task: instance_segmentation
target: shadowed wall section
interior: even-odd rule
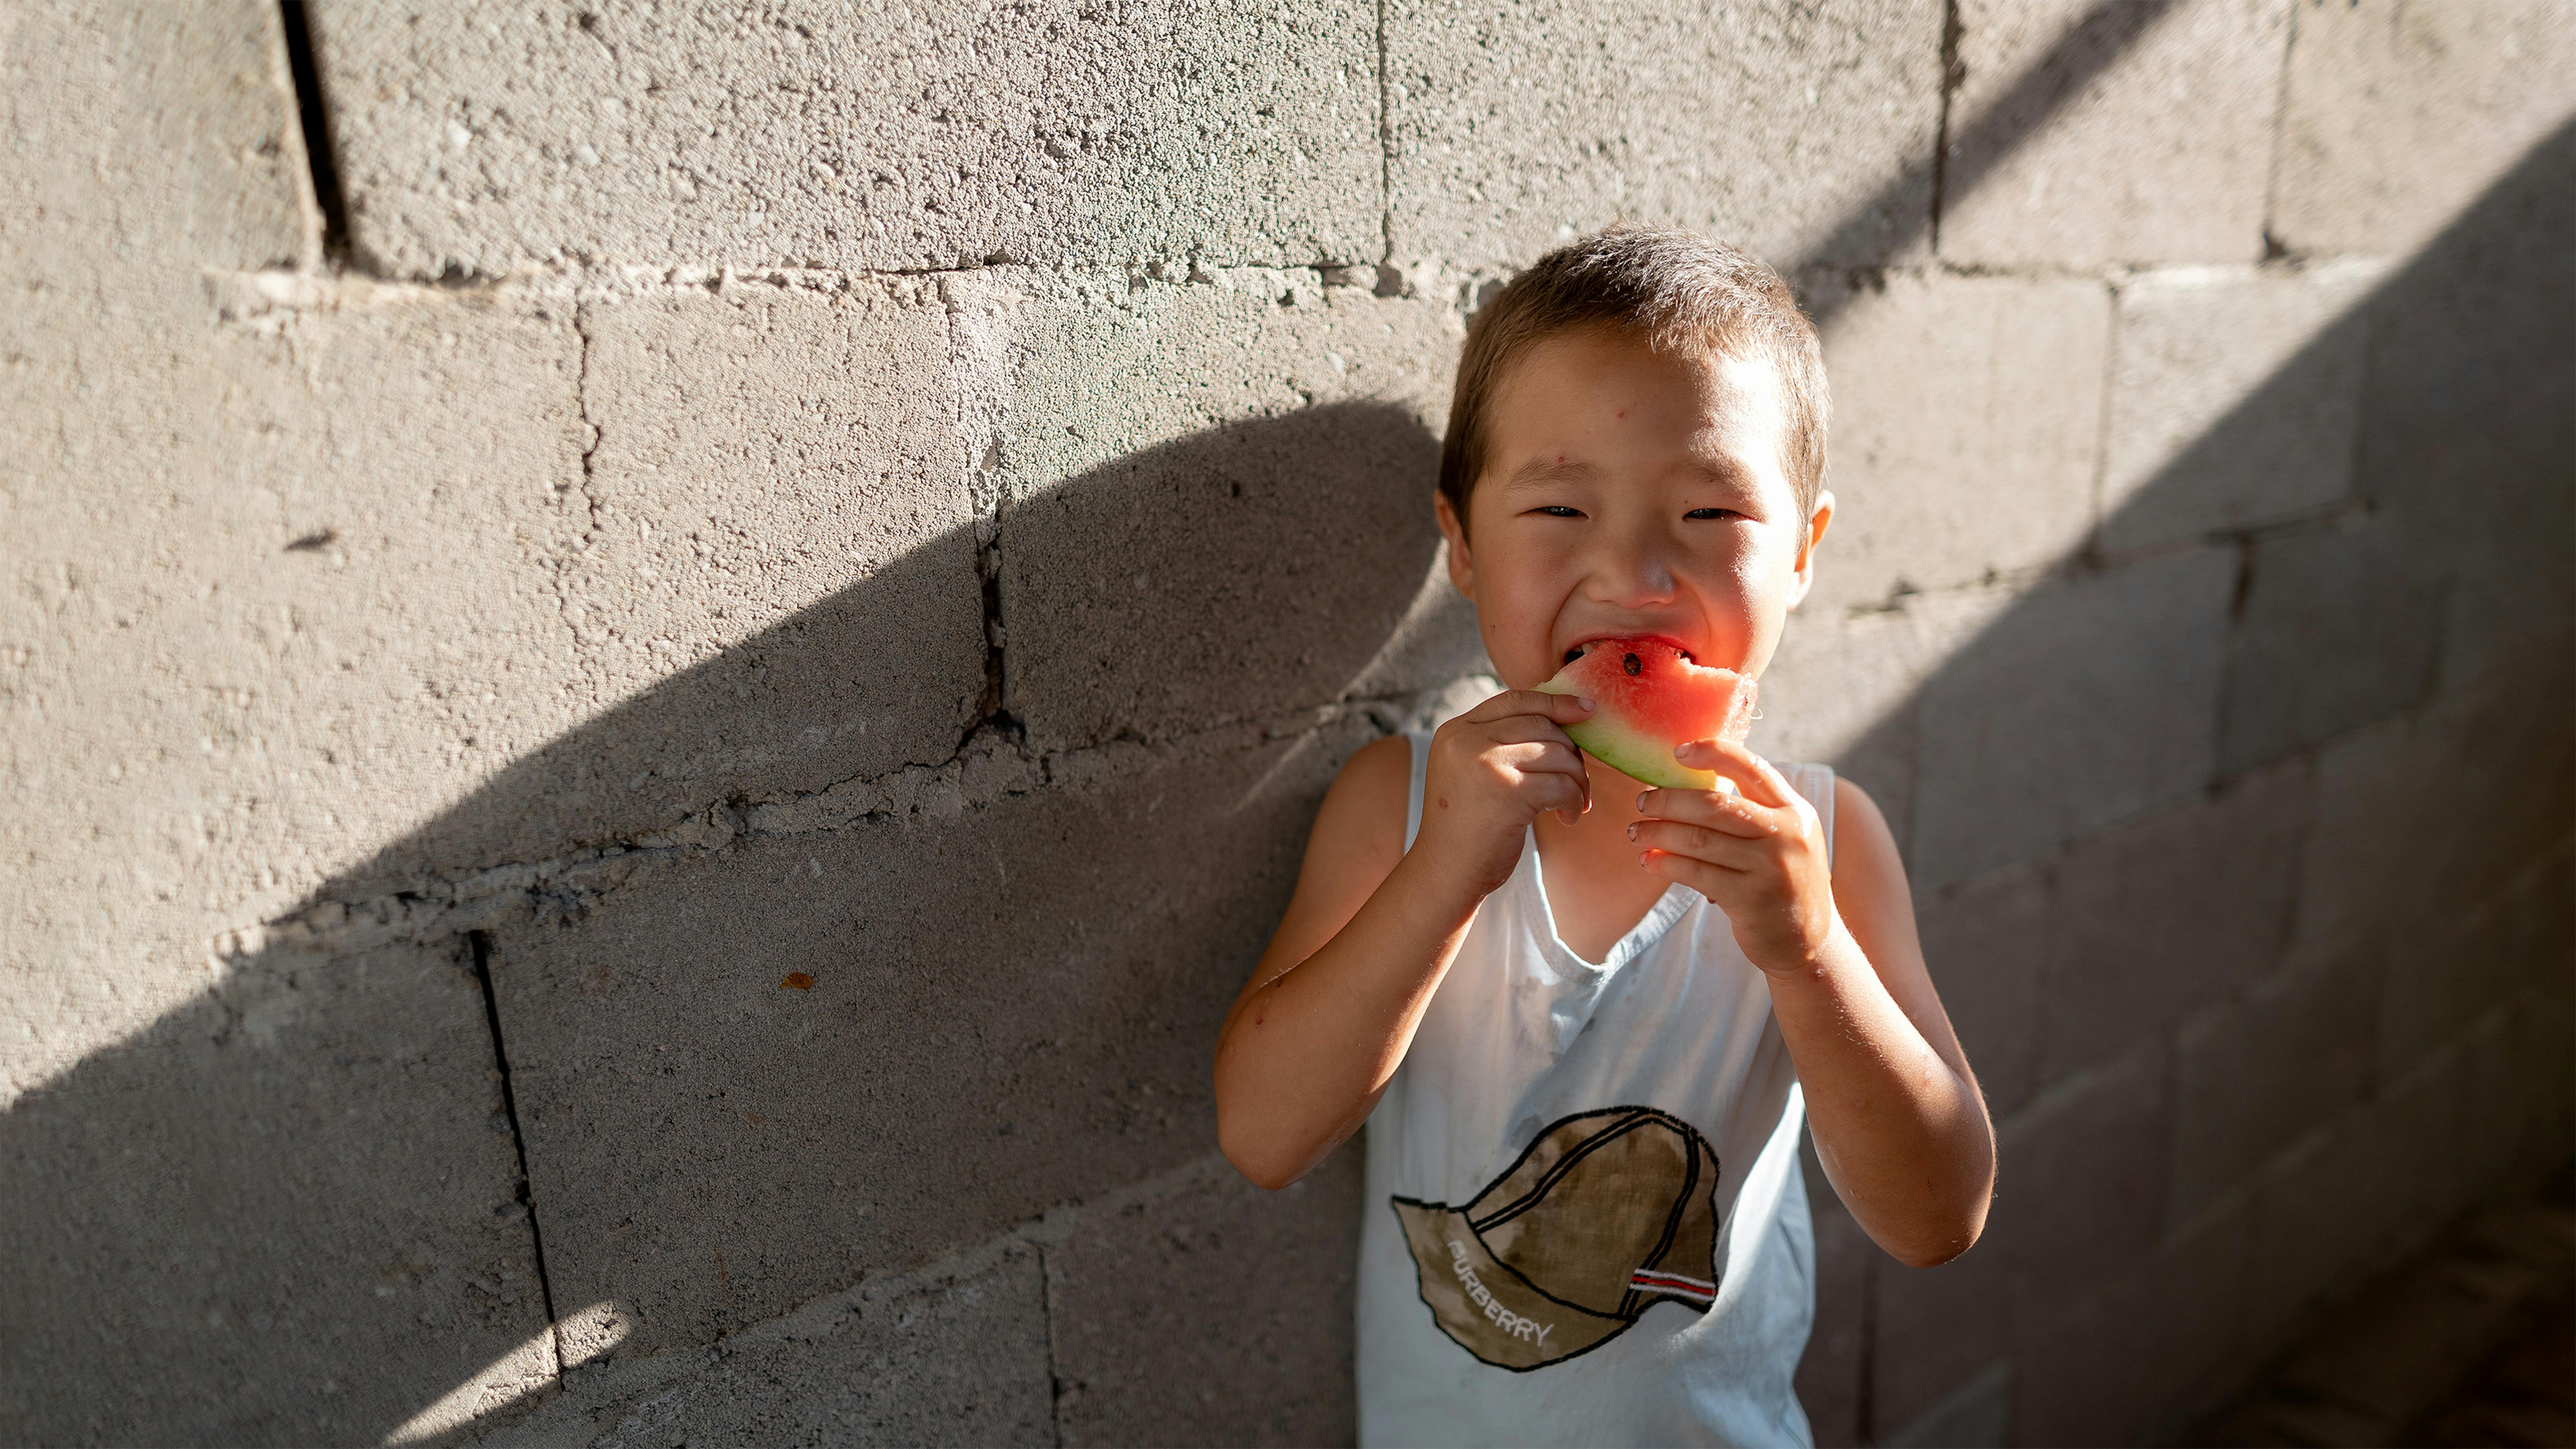
[[[1270,1196],[1214,1157],[1206,1073],[1214,1029],[1285,897],[1315,799],[1352,748],[1477,698],[1474,623],[1445,591],[1426,499],[1465,309],[1557,238],[1628,215],[1706,226],[1781,260],[1826,328],[1841,516],[1767,690],[1764,749],[1838,764],[1885,803],[1911,860],[1929,957],[2003,1128],[2003,1188],[1986,1242],[1929,1274],[1885,1263],[1817,1181],[1820,1319],[1800,1389],[1824,1442],[2117,1442],[2167,1435],[2287,1342],[2313,1304],[2490,1192],[2567,1157],[2576,559],[2570,37],[2546,3],[2439,8],[2245,1],[1468,8],[801,14],[716,7],[491,8],[438,24],[395,5],[31,5],[0,18],[8,109],[0,458],[6,887],[0,1045],[0,1425],[38,1442],[1337,1442],[1347,1439],[1353,1154]],[[305,138],[335,147],[338,210],[317,202]],[[299,97],[286,26],[309,23],[313,72]]]

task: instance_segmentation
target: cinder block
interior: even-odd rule
[[[2565,801],[2576,795],[2576,719],[2548,702],[2576,694],[2576,660],[2534,660],[2530,672],[2440,697],[2418,717],[2417,737],[2427,746],[2412,787],[2447,807],[2418,825],[2412,838],[2414,886],[2426,902],[2465,906],[2483,901],[2563,838],[2570,820]],[[2371,824],[2394,835],[2401,824],[2383,814]]]
[[[581,479],[563,603],[597,705],[633,698],[675,677],[679,685],[655,700],[656,730],[583,735],[608,748],[578,762],[557,746],[558,763],[623,787],[637,805],[805,791],[950,757],[982,707],[987,639],[945,307],[926,285],[860,283],[830,292],[734,283],[715,296],[694,287],[584,306],[584,417],[598,430]],[[622,811],[588,828],[629,833],[668,822]]]
[[[1753,744],[1771,758],[1827,762],[1868,790],[1887,818],[1901,850],[1912,851],[1917,758],[1917,713],[1925,684],[1986,625],[2013,605],[2017,593],[2009,587],[1979,587],[1903,598],[1895,608],[1845,613],[1802,607],[1791,619],[1773,658],[1762,674]]]
[[[2381,1074],[2393,1077],[2412,1069],[2430,1054],[2450,1044],[2491,1011],[2509,1002],[2521,980],[2512,948],[2512,922],[2508,896],[2465,911],[2429,913],[2386,944],[2386,964],[2377,995],[2377,1064]]]
[[[2170,1155],[2169,1059],[2161,1043],[2152,1044],[2052,1085],[2020,1113],[1999,1125],[1997,1194],[1980,1250],[2004,1256],[2012,1279],[2008,1312],[2014,1324],[2043,1322],[2068,1300],[2100,1290],[2149,1258],[2164,1228],[2162,1209]]]
[[[862,1278],[967,1247],[1064,1200],[1097,1194],[1213,1150],[1208,1045],[1290,889],[1302,829],[1332,768],[1367,732],[1354,726],[1327,749],[1277,741],[1002,798],[979,809],[951,804],[797,835],[743,835],[726,848],[657,865],[648,858],[614,890],[540,898],[537,920],[497,927],[493,963],[555,1292],[561,1301],[615,1303],[632,1326],[622,1357],[697,1345]]]
[[[1066,283],[1028,273],[994,273],[957,286],[973,349],[1000,378],[990,462],[1007,496],[1000,538],[1006,700],[1041,749],[1074,747],[1114,738],[1162,739],[1227,722],[1269,718],[1357,693],[1401,693],[1486,667],[1472,627],[1432,627],[1446,645],[1420,648],[1425,613],[1439,614],[1449,585],[1430,576],[1439,545],[1432,510],[1438,434],[1460,334],[1453,311],[1338,286],[1316,290],[1311,274],[1228,272],[1205,284]],[[1400,655],[1418,678],[1388,667]]]
[[[2370,1267],[2390,1261],[2443,1221],[2459,1188],[2459,1147],[2468,1108],[2466,1058],[2456,1050],[2442,1053],[2382,1089],[2378,1096],[2314,1130],[2273,1162],[2255,1187],[2260,1221],[2255,1301],[2249,1306],[2249,1322],[2260,1334],[2275,1334],[2304,1307]]]
[[[522,1394],[553,1375],[551,1338],[481,991],[460,941],[436,948],[400,946],[334,959],[271,948],[229,960],[206,996],[11,1101],[0,1122],[0,1276],[11,1328],[0,1340],[0,1420],[27,1442],[378,1442],[409,1421],[442,1428],[471,1415],[480,1395],[452,1393],[479,1380]]]
[[[2273,226],[2282,244],[2297,252],[2401,252],[2440,230],[2576,111],[2576,36],[2551,0],[2487,0],[2471,5],[2416,6],[2367,0],[2361,4],[2299,6],[2289,62]]]
[[[2565,1162],[2576,1147],[2576,1105],[2565,1085],[2576,1072],[2576,1011],[2571,1011],[2567,986],[2561,982],[2553,989],[2530,991],[2510,1005],[2508,1016],[2514,1080],[2522,1097],[2524,1120],[2516,1165],[2526,1172],[2540,1171]]]
[[[1064,1242],[1047,1250],[1048,1296],[1062,1441],[1068,1445],[1227,1444],[1337,1445],[1353,1442],[1352,1331],[1361,1159],[1355,1144],[1336,1153],[1298,1183],[1274,1195],[1250,1186],[1219,1157],[1127,1201],[1088,1209]]]
[[[1878,1435],[1873,1442],[1889,1449],[1933,1449],[1937,1446],[2013,1444],[2013,1366],[2007,1361],[1997,1361],[1955,1388],[1934,1405],[1912,1419]]]
[[[1876,288],[1853,288],[1825,330],[1824,349],[1834,396],[1831,485],[1837,504],[1806,610],[1881,604],[1901,593],[1952,586],[2055,564],[2085,541],[2093,527],[2111,303],[2107,289],[2088,281],[1896,276]]]
[[[2238,268],[2191,268],[2139,277],[2120,288],[2104,462],[2101,545],[2117,555],[2313,512],[2350,497],[2366,363],[2365,301],[2386,270],[2376,262],[2345,261],[2292,272]]]
[[[2253,260],[2259,257],[2289,6],[2273,0],[2182,0],[2171,7],[2087,4],[2080,0],[1968,0],[1959,7],[1958,55],[1965,74],[1952,101],[1952,144],[1940,230],[1940,254],[1955,262],[2000,266]]]
[[[2392,816],[2392,802],[2418,796],[2425,787],[2424,748],[2414,721],[2400,716],[2327,743],[2312,758],[2311,826],[2301,856],[2294,936],[2300,947],[2366,938],[2413,919],[2426,900],[2422,855]],[[2407,827],[2423,823],[2421,813]]]
[[[1873,1347],[1870,1357],[1871,1413],[1881,1439],[1905,1437],[1904,1430],[1928,1418],[1955,1422],[1964,1406],[1953,1403],[1962,1389],[1990,1378],[1995,1367],[2011,1358],[2009,1252],[1990,1229],[1986,1239],[1958,1260],[1933,1269],[1911,1269],[1888,1262],[1877,1273]],[[2018,1192],[2021,1164],[2012,1164],[1998,1194]],[[1991,1389],[1982,1397],[1971,1391],[1970,1400],[1983,1403],[1995,1397]]]
[[[2229,991],[2245,989],[2277,970],[2291,928],[2300,842],[2306,826],[2309,785],[2304,761],[2238,778],[2210,799],[2126,825],[2074,845],[2057,865],[2054,923],[2042,985],[2043,1019],[2039,1074],[2043,1082],[2120,1051]]]
[[[2054,882],[2045,864],[2031,863],[2009,867],[1959,884],[1921,902],[1917,911],[1924,955],[1935,985],[1993,1115],[2006,1115],[2026,1102],[2038,1083],[2041,984],[2055,929]]]
[[[908,2],[751,25],[719,7],[680,3],[632,12],[534,13],[498,5],[428,28],[393,4],[338,0],[315,9],[316,41],[357,242],[374,262],[404,276],[500,275],[564,263],[898,269],[960,268],[1002,259],[1038,262],[1192,257],[1295,265],[1376,260],[1382,245],[1376,56],[1369,10],[1340,5],[1284,11],[1217,0],[1152,15],[1097,15],[1067,3],[989,11]]]
[[[2409,538],[2371,519],[2353,519],[2334,526],[2261,539],[2250,546],[2249,575],[2230,630],[2219,760],[2222,772],[2249,768],[2422,702],[2432,685],[2443,620],[2439,592]]]
[[[57,331],[47,314],[60,305],[113,317],[161,294],[196,290],[197,270],[292,266],[316,255],[318,235],[306,201],[307,166],[277,7],[251,0],[172,6],[130,2],[93,6],[26,7],[15,11],[0,69],[16,102],[5,121],[14,160],[0,181],[0,212],[13,220],[0,242],[0,268],[15,280],[11,352]]]
[[[2372,301],[2369,378],[2358,445],[2359,489],[2451,576],[2440,676],[2444,690],[2462,689],[2487,676],[2526,674],[2535,660],[2560,668],[2571,653],[2568,599],[2576,590],[2576,416],[2563,403],[2576,384],[2576,350],[2557,321],[2576,305],[2576,280],[2553,241],[2576,229],[2576,127],[2565,127],[2531,151],[2383,288]]]
[[[1565,3],[1525,6],[1407,0],[1386,12],[1390,206],[1388,239],[1396,265],[1487,277],[1524,266],[1553,245],[1617,220],[1686,225],[1741,245],[1786,272],[1803,263],[1883,264],[1918,244],[1931,206],[1930,164],[1939,118],[1940,6],[1919,0],[1876,0],[1863,7],[1822,11],[1778,3],[1715,8],[1669,3],[1607,7]]]
[[[617,1404],[590,1405],[578,1387],[569,1401],[477,1442],[489,1447],[583,1443],[606,1449],[704,1443],[995,1445],[1049,1446],[1056,1443],[1043,1271],[1038,1250],[1014,1241],[969,1256],[968,1261],[840,1294],[729,1338],[717,1348],[686,1356],[686,1368]]]
[[[2386,943],[2365,939],[2338,950],[2316,949],[2234,1001],[2210,1007],[2182,1024],[2176,1058],[2176,1140],[2169,1217],[2185,1222],[2210,1209],[2292,1141],[2358,1102],[2374,1073],[2374,1002]]]
[[[2191,1225],[2149,1259],[2098,1293],[2082,1295],[2021,1323],[2016,1334],[2014,1442],[2039,1446],[2183,1442],[2183,1427],[2260,1360],[2265,1349],[2248,1345],[2241,1316],[2257,1266],[2257,1226],[2249,1200],[2239,1198]]]
[[[2041,853],[2118,820],[2187,798],[2209,782],[2213,766],[2225,614],[2235,572],[2231,551],[2203,548],[2050,583],[2031,590],[1952,656],[1922,691],[1913,869],[1918,889],[1929,889]]]
[[[1811,1138],[1801,1143],[1801,1159],[1814,1230],[1816,1316],[1793,1386],[1818,1446],[1859,1445],[1869,1438],[1862,1417],[1869,1397],[1864,1378],[1869,1360],[1870,1295],[1884,1255],[1856,1223],[1815,1160]]]

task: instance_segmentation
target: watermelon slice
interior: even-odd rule
[[[1567,733],[1583,751],[1638,781],[1657,787],[1715,789],[1715,773],[1680,767],[1673,754],[1681,743],[1708,738],[1743,739],[1750,727],[1755,683],[1729,669],[1702,667],[1676,646],[1656,638],[1593,640],[1538,690],[1589,698],[1598,706],[1591,718],[1567,727]]]

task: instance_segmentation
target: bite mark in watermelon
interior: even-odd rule
[[[1636,780],[1662,788],[1716,788],[1715,772],[1683,768],[1673,754],[1681,743],[1713,737],[1739,741],[1748,733],[1756,690],[1753,682],[1731,670],[1700,666],[1674,645],[1652,638],[1594,640],[1538,690],[1594,700],[1594,715],[1565,729],[1580,749]]]

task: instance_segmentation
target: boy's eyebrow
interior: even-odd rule
[[[1505,488],[1516,488],[1583,480],[1595,476],[1598,470],[1590,463],[1575,459],[1538,457],[1526,461],[1501,482]]]

